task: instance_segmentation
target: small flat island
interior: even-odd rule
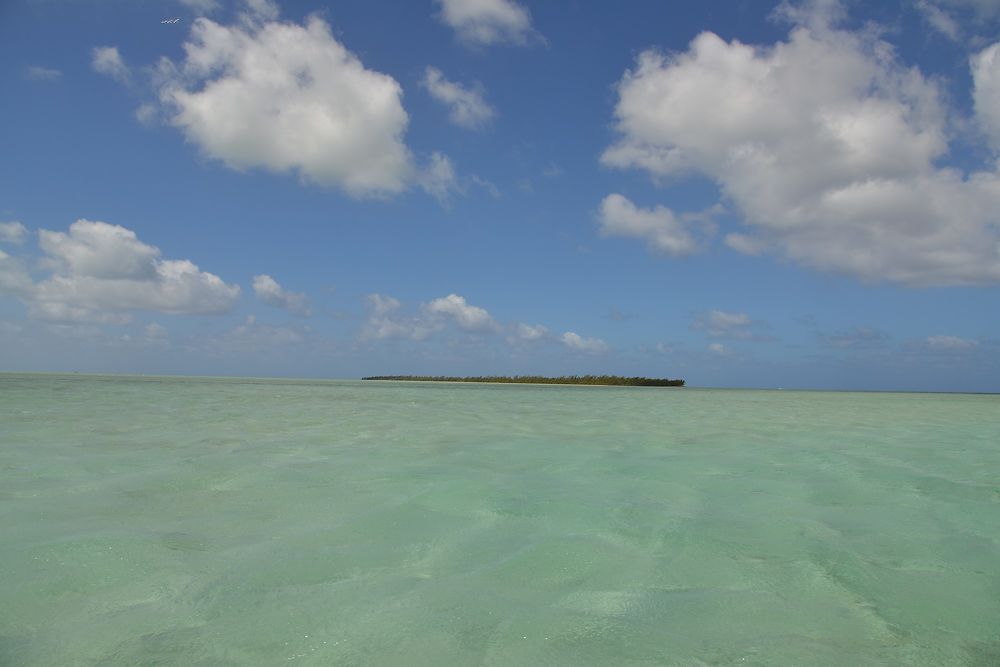
[[[495,383],[540,384],[593,385],[624,386],[667,387],[683,387],[686,382],[682,379],[676,379],[614,376],[610,375],[594,375],[553,377],[533,376],[481,376],[469,377],[423,376],[403,375],[399,376],[364,376],[361,380],[452,382]]]

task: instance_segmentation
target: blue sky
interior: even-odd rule
[[[634,374],[685,378],[690,385],[1000,392],[1000,6],[989,0],[903,0],[899,2],[545,2],[486,0],[275,2],[264,0],[16,0],[0,6],[0,370],[355,377],[370,374]]]

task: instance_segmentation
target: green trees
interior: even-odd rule
[[[361,380],[414,381],[459,382],[539,384],[562,384],[616,386],[682,387],[686,382],[682,379],[662,379],[639,377],[628,377],[608,375],[591,375],[575,376],[555,377],[531,376],[486,376],[464,377],[432,376],[365,376]]]

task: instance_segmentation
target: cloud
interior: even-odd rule
[[[733,313],[717,310],[712,310],[697,316],[692,323],[692,329],[705,332],[709,337],[742,340],[772,340],[769,336],[762,335],[759,331],[765,324],[752,320],[746,313]]]
[[[722,356],[729,354],[730,350],[724,345],[720,343],[711,343],[707,345],[707,350],[713,354],[717,355]]]
[[[969,350],[978,347],[978,342],[965,339],[956,336],[946,335],[933,335],[926,338],[926,346],[934,350],[945,351],[960,351]]]
[[[915,5],[929,25],[945,36],[954,41],[958,40],[960,36],[959,26],[952,16],[929,0],[916,0]]]
[[[598,338],[585,338],[573,332],[566,332],[560,337],[560,341],[567,347],[573,350],[590,353],[601,353],[608,350],[608,345],[602,340]]]
[[[287,292],[270,275],[262,274],[253,277],[253,289],[257,298],[268,305],[283,309],[296,316],[307,317],[311,314],[307,297],[302,293]]]
[[[129,68],[125,63],[116,47],[95,47],[92,53],[92,65],[95,70],[100,73],[111,77],[122,83],[128,83],[131,77],[131,73]]]
[[[48,68],[40,66],[28,66],[25,71],[25,76],[29,79],[39,81],[55,81],[60,79],[62,75],[61,71],[57,69]]]
[[[971,65],[973,80],[973,97],[976,116],[980,126],[989,139],[995,149],[1000,150],[1000,41],[976,54],[971,60]]]
[[[754,256],[759,255],[767,250],[767,244],[762,240],[746,234],[738,233],[730,233],[725,236],[723,240],[726,245],[737,252],[742,254]]]
[[[404,191],[418,175],[403,139],[409,119],[402,105],[402,89],[393,77],[366,68],[359,59],[334,38],[327,23],[314,15],[302,25],[276,21],[277,9],[271,2],[249,2],[249,10],[237,25],[227,26],[202,17],[193,23],[190,39],[184,46],[186,57],[179,66],[163,58],[157,73],[159,100],[170,123],[179,129],[203,154],[239,171],[259,167],[276,173],[294,172],[307,182],[338,187],[353,196],[382,196]]]
[[[598,218],[601,233],[606,236],[620,236],[638,238],[646,241],[651,249],[674,257],[678,257],[691,254],[697,251],[698,245],[687,225],[683,222],[668,208],[660,206],[649,209],[640,208],[620,194],[610,194],[601,203]]]
[[[532,28],[530,12],[523,6],[512,0],[437,0],[441,10],[441,20],[455,30],[460,41],[470,46],[485,46],[501,43],[507,43],[523,45],[534,39],[541,39]]]
[[[393,297],[376,293],[367,296],[368,317],[361,334],[362,338],[386,339],[399,338],[417,340],[422,340],[441,328],[441,324],[434,322],[429,323],[425,319],[405,316],[400,313],[401,303]]]
[[[0,242],[18,244],[22,243],[26,235],[27,231],[25,227],[22,223],[15,221],[9,222],[0,222]]]
[[[485,309],[467,303],[464,297],[456,294],[449,294],[448,296],[435,299],[424,306],[424,311],[432,318],[444,318],[452,320],[460,329],[470,332],[495,332],[499,329],[499,325]]]
[[[449,109],[449,118],[452,123],[468,129],[480,129],[491,123],[497,112],[484,100],[482,89],[469,89],[458,83],[445,79],[442,72],[435,67],[427,66],[421,84],[430,94],[434,99],[446,105]]]
[[[620,80],[615,113],[619,138],[601,157],[608,166],[643,169],[658,180],[699,173],[713,180],[763,245],[805,266],[849,275],[867,281],[890,281],[914,286],[1000,283],[1000,174],[993,170],[966,175],[934,164],[948,151],[947,113],[938,84],[896,61],[892,47],[869,31],[853,34],[830,23],[839,13],[840,3],[827,2],[790,12],[797,20],[786,41],[762,48],[725,40],[708,31],[697,36],[685,52],[669,55],[650,50],[640,53],[635,67]],[[980,115],[989,122],[996,104]],[[984,84],[978,94],[993,98]],[[735,236],[736,248],[750,249]]]
[[[464,193],[463,188],[458,184],[453,166],[449,158],[439,152],[435,152],[431,156],[429,163],[419,176],[418,181],[422,189],[436,199],[443,206],[448,207],[452,193]]]
[[[226,284],[216,275],[202,271],[189,260],[161,260],[159,249],[141,242],[131,230],[104,222],[81,219],[71,224],[68,233],[39,230],[39,246],[45,255],[39,265],[51,273],[38,283],[33,281],[8,258],[0,265],[0,287],[28,304],[30,316],[39,319],[68,322],[125,323],[130,320],[129,312],[144,310],[175,314],[213,314],[226,312],[232,308],[240,294],[239,286]],[[10,272],[5,279],[5,265]]]
[[[522,323],[516,323],[510,327],[512,328],[508,337],[508,342],[512,344],[527,343],[539,341],[543,340],[548,337],[549,329],[542,325],[530,325]]]

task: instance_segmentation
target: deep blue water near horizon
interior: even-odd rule
[[[0,665],[843,665],[1000,665],[1000,395],[865,393],[70,375],[4,373],[0,383]]]

